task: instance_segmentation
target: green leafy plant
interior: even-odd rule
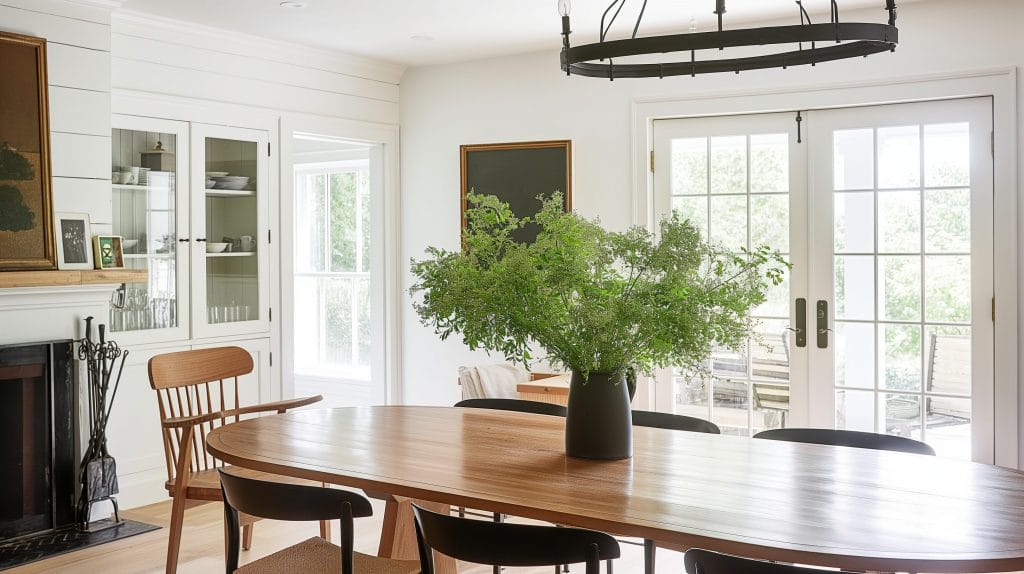
[[[591,373],[647,372],[666,366],[697,367],[708,358],[714,345],[735,347],[745,340],[750,326],[749,310],[765,300],[768,287],[781,283],[787,262],[766,246],[734,253],[706,244],[695,227],[675,214],[661,221],[658,236],[638,226],[621,233],[605,231],[597,222],[587,220],[574,213],[563,213],[560,193],[542,201],[542,208],[534,218],[517,218],[507,204],[494,197],[469,193],[463,251],[427,248],[428,259],[412,262],[414,307],[424,325],[433,327],[443,340],[458,332],[469,347],[502,353],[507,360],[527,364],[532,358],[531,346],[545,349],[548,361],[587,376]],[[513,231],[532,221],[539,225],[539,234],[531,245],[512,241]]]

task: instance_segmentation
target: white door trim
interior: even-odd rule
[[[281,178],[280,182],[281,276],[282,386],[284,397],[294,396],[294,353],[288,342],[293,341],[294,321],[290,310],[294,308],[294,284],[288,279],[294,274],[294,264],[291,255],[294,251],[294,165],[292,159],[292,134],[296,132],[323,134],[348,140],[383,145],[383,158],[371,157],[371,162],[382,161],[384,165],[383,202],[374,208],[371,217],[373,224],[382,225],[381,236],[383,240],[381,265],[370,272],[381,274],[383,290],[375,294],[382,296],[384,333],[371,335],[374,341],[383,341],[384,388],[374,390],[373,401],[382,404],[396,404],[402,401],[401,368],[401,296],[399,262],[400,231],[398,218],[399,208],[398,157],[398,126],[301,114],[286,114],[281,117],[280,134]]]
[[[649,167],[649,153],[652,148],[653,120],[661,119],[808,110],[982,96],[993,97],[994,151],[994,243],[995,293],[997,308],[995,327],[995,386],[994,393],[995,463],[1016,469],[1024,456],[1021,449],[1019,413],[1024,411],[1024,394],[1018,391],[1018,358],[1024,354],[1024,341],[1018,341],[1018,326],[1021,320],[1017,274],[1020,267],[1018,220],[1022,217],[1017,197],[1020,192],[1017,170],[1017,69],[1012,67],[861,82],[797,86],[783,90],[707,93],[676,97],[637,98],[632,103],[633,224],[653,227],[653,180]],[[637,395],[642,399],[654,394],[643,388]]]

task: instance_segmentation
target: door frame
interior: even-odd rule
[[[1019,312],[1017,271],[1022,265],[1018,243],[1019,204],[1017,197],[1020,192],[1017,171],[1017,73],[1014,67],[937,75],[918,76],[846,83],[834,83],[789,87],[785,89],[724,92],[652,98],[637,98],[632,101],[632,221],[636,225],[654,229],[653,178],[649,168],[649,159],[653,144],[653,123],[655,119],[685,118],[801,111],[987,96],[993,99],[993,149],[994,211],[993,216],[994,268],[999,270],[994,279],[996,306],[994,333],[994,365],[995,379],[993,396],[995,464],[1017,469],[1024,456],[1019,436],[1022,393],[1018,389],[1018,357],[1024,354],[1024,341],[1018,341]],[[649,384],[638,387],[637,400],[640,408],[654,408],[654,388]]]
[[[376,263],[371,259],[371,273],[379,273],[382,288],[372,293],[381,297],[380,307],[383,312],[383,333],[371,333],[372,341],[383,341],[382,349],[383,383],[382,388],[373,388],[373,401],[382,404],[396,404],[402,402],[401,373],[401,296],[399,262],[400,232],[398,218],[399,211],[398,126],[301,114],[284,114],[280,123],[280,203],[281,255],[280,276],[282,347],[282,392],[285,397],[294,396],[294,352],[289,346],[294,334],[294,320],[290,311],[294,305],[294,263],[291,255],[294,250],[294,165],[292,157],[292,133],[299,132],[321,134],[360,143],[381,144],[380,153],[371,153],[371,162],[383,162],[383,175],[381,201],[372,206],[371,223],[381,226],[381,252]]]

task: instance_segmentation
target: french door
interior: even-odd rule
[[[673,209],[697,223],[710,241],[738,248],[767,244],[784,253],[793,265],[787,280],[753,314],[757,325],[744,349],[717,349],[702,376],[683,376],[678,371],[661,373],[656,382],[656,408],[711,419],[727,432],[746,435],[781,426],[833,427],[909,436],[929,443],[942,455],[991,462],[993,458],[992,200],[991,99],[974,99],[804,112],[799,129],[794,113],[655,121],[654,130],[654,214],[659,218]]]

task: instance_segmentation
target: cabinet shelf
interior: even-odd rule
[[[225,252],[215,253],[207,252],[205,253],[206,257],[244,257],[253,256],[257,253],[254,250],[249,252]]]
[[[251,197],[256,194],[256,190],[239,190],[217,189],[206,189],[205,192],[208,197]]]
[[[111,184],[112,189],[117,190],[140,191],[146,191],[159,189],[160,190],[166,190],[167,186],[138,185],[125,184]]]
[[[131,254],[127,253],[123,255],[125,259],[164,259],[176,257],[174,253],[147,253]]]

